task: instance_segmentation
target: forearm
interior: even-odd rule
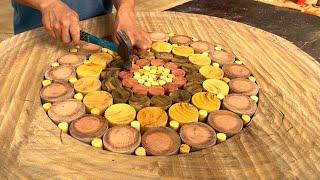
[[[48,6],[52,3],[57,1],[61,1],[59,0],[14,0],[14,2],[18,3],[31,7],[40,11],[47,7]]]
[[[122,11],[120,10],[125,9],[125,11],[129,11],[134,12],[135,2],[135,0],[113,0],[113,3],[115,7],[117,10],[118,11]]]

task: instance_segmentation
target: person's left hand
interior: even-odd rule
[[[134,47],[135,48],[139,50],[142,49],[147,49],[151,48],[151,41],[148,33],[139,28],[136,23],[136,19],[135,14],[133,11],[126,9],[120,9],[122,8],[118,9],[115,21],[114,28],[114,32],[116,32],[120,30],[124,30],[129,37]],[[116,33],[114,33],[113,38],[113,40],[117,43],[119,43],[115,37]]]

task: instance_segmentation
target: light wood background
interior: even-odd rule
[[[145,178],[196,178],[265,179],[317,179],[320,175],[320,123],[319,108],[320,66],[314,59],[284,39],[261,30],[242,24],[218,18],[197,15],[177,13],[147,13],[138,13],[138,19],[141,26],[148,31],[174,32],[188,35],[212,42],[216,42],[231,49],[244,64],[249,67],[257,78],[257,82],[261,88],[259,106],[250,126],[225,142],[204,150],[189,154],[166,157],[139,157],[128,155],[123,155],[93,148],[76,140],[68,135],[62,134],[46,115],[40,104],[39,92],[44,73],[49,64],[66,51],[66,47],[60,43],[50,40],[42,28],[22,34],[6,40],[0,46],[0,177],[15,179],[21,177],[41,179],[50,178],[68,179],[73,178],[98,178],[113,179],[128,178],[132,179]],[[111,23],[110,17],[106,16],[81,22],[85,30],[101,36],[112,32],[107,24]]]

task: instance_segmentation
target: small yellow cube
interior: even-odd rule
[[[253,76],[249,76],[249,78],[247,78],[253,82],[257,81],[255,80],[257,79]]]
[[[160,84],[156,81],[154,81],[150,84],[153,86],[159,86]]]
[[[173,82],[172,78],[166,78],[165,81],[169,83]]]
[[[83,98],[83,94],[81,93],[77,93],[74,95],[74,99],[76,99],[80,101],[82,101]]]
[[[133,78],[137,80],[141,79],[141,76],[139,75],[134,75]]]
[[[157,70],[155,69],[151,69],[150,72],[152,74],[156,74],[157,72]]]
[[[170,38],[171,37],[172,37],[176,34],[174,33],[170,33],[168,34]]]
[[[54,67],[58,67],[60,64],[58,62],[54,62],[50,64],[52,65],[50,66]]]
[[[139,147],[135,150],[135,154],[138,156],[146,156],[146,152],[145,148],[141,147]]]
[[[199,41],[199,39],[197,38],[192,38],[192,41],[197,42],[195,41]]]
[[[149,78],[148,77],[147,82],[152,83],[154,81],[153,78]]]
[[[161,80],[164,80],[168,77],[163,75],[159,77]]]
[[[145,80],[141,78],[142,79],[138,79],[138,83],[140,84],[144,84],[145,82]]]
[[[52,104],[50,103],[44,103],[42,106],[43,108],[46,112],[50,109]]]
[[[243,121],[243,124],[246,125],[247,124],[251,121],[251,117],[248,115],[242,115],[241,117]]]
[[[70,83],[73,84],[76,82],[77,82],[78,79],[75,77],[71,77],[69,80]]]
[[[148,76],[147,75],[143,75],[142,77],[141,75],[141,79],[146,80],[148,79]]]
[[[68,52],[74,53],[78,52],[78,49],[74,48],[72,48],[68,50],[70,51]]]
[[[185,144],[181,144],[179,150],[180,153],[182,154],[186,154],[190,152],[190,148],[191,149],[189,145]]]
[[[169,123],[170,127],[176,131],[180,128],[178,127],[180,126],[178,121],[170,121]]]
[[[140,122],[136,120],[135,120],[131,122],[130,125],[139,131],[140,131]]]
[[[101,148],[101,150],[103,146],[102,139],[100,138],[96,138],[98,137],[92,139],[94,140],[91,141],[91,145],[96,148]]]
[[[134,76],[141,76],[140,72],[134,72],[134,74],[133,72]]]
[[[166,74],[170,74],[170,72],[171,70],[167,68],[164,68],[163,72]]]
[[[144,70],[143,69],[139,69],[138,71],[142,77],[143,73],[144,75]]]
[[[225,96],[223,94],[219,93],[217,94],[217,98],[221,100],[224,99]]]
[[[156,67],[159,69],[157,70],[164,70],[164,68],[165,67],[161,66]]]
[[[166,81],[162,80],[159,80],[158,82],[160,86],[162,86],[166,84]]]
[[[144,66],[143,68],[144,70],[148,70],[149,71],[150,70],[150,66]]]
[[[239,60],[236,60],[235,63],[237,64],[241,64],[239,65],[243,64],[243,62]]]
[[[249,97],[253,100],[253,101],[258,102],[259,98],[257,96],[253,95]]]
[[[43,80],[42,83],[43,87],[50,85],[52,82],[51,80]]]
[[[144,85],[148,87],[151,87],[151,83],[149,82],[145,82]]]
[[[86,60],[82,63],[86,64],[90,64],[92,63],[88,60]]]
[[[101,52],[106,53],[108,52],[108,49],[107,48],[103,48],[102,47]]]
[[[168,74],[168,76],[167,77],[172,79],[176,76],[173,74]]]
[[[67,133],[68,131],[68,123],[66,122],[62,122],[58,124],[58,127],[62,132]]]
[[[101,112],[100,111],[98,108],[92,108],[90,111],[90,113],[96,115],[100,115]]]
[[[222,49],[222,47],[221,46],[217,46],[213,48],[217,51],[221,51]]]
[[[227,77],[224,77],[221,79],[227,83],[231,82],[229,81],[231,80]]]
[[[217,133],[217,139],[218,143],[225,141],[227,139],[227,135],[224,133]]]
[[[150,66],[150,70],[156,70],[157,68],[157,66],[152,66],[154,65]]]
[[[219,68],[220,67],[219,63],[212,63],[212,66]]]
[[[199,121],[203,121],[207,118],[208,112],[205,110],[199,110]]]
[[[202,54],[205,56],[209,56],[208,52],[203,52]]]

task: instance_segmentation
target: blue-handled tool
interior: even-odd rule
[[[122,67],[127,70],[128,70],[132,67],[132,63],[131,58],[133,54],[133,49],[132,44],[130,39],[127,35],[123,30],[121,30],[117,32],[117,36],[116,37],[119,42],[119,45],[118,45],[113,42],[105,40],[106,39],[99,38],[91,34],[87,33],[83,31],[80,31],[80,39],[84,41],[98,45],[102,47],[107,48],[113,51],[118,53],[121,57],[123,59],[123,63]]]

